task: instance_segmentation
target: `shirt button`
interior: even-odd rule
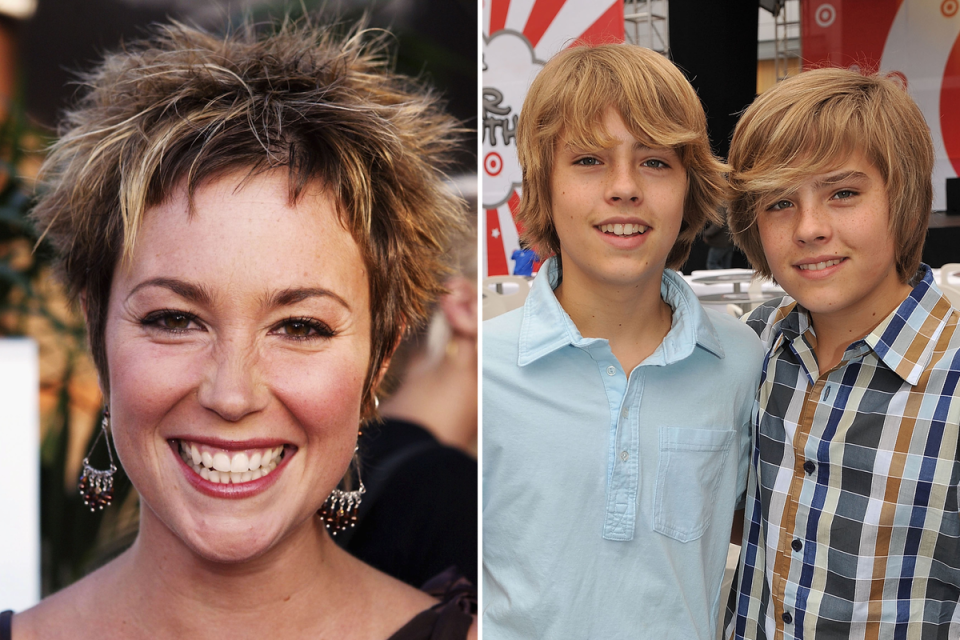
[[[788,612],[784,612],[781,617],[784,623],[788,624],[792,623],[793,617],[792,619],[792,615]]]
[[[629,453],[625,450],[621,452],[620,457],[621,461],[627,461],[629,457]]]
[[[621,417],[626,419],[629,415],[629,409],[630,408],[624,407],[621,412]]]
[[[824,391],[823,396],[823,400],[825,401],[829,400],[829,399],[831,392],[831,387],[827,386]]]
[[[616,375],[616,369],[615,367],[611,365],[606,368],[607,375],[612,376]]]
[[[803,545],[800,539],[794,539],[791,544],[791,546],[793,550],[798,552],[802,550]]]
[[[815,471],[816,467],[815,463],[809,460],[804,463],[803,468],[808,474],[812,474]]]

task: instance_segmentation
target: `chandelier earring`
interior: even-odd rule
[[[351,464],[355,466],[358,488],[353,490],[344,490],[337,487],[332,491],[318,511],[318,515],[322,518],[327,529],[334,537],[348,529],[355,527],[358,520],[358,511],[366,490],[361,477],[358,455],[359,447],[355,447],[354,455]],[[375,414],[379,407],[379,398],[374,394]],[[358,431],[358,437],[362,435],[362,431]]]
[[[80,493],[85,505],[90,507],[91,513],[112,503],[114,492],[114,476],[117,471],[110,442],[109,427],[109,409],[105,408],[100,430],[87,455],[82,462],[82,471],[78,486]],[[89,462],[89,458],[101,437],[105,441],[110,462],[108,470],[99,470],[92,467]]]
[[[339,534],[355,526],[358,519],[358,512],[363,495],[367,492],[360,476],[359,464],[357,455],[358,447],[354,450],[354,456],[351,464],[355,464],[358,484],[358,488],[354,490],[344,490],[336,488],[332,491],[318,511],[328,531],[335,537]]]

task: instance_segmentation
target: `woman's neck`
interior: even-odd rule
[[[161,637],[187,637],[200,634],[201,628],[209,635],[226,637],[295,636],[306,628],[324,624],[334,627],[344,611],[356,606],[356,585],[348,578],[350,561],[322,529],[320,518],[311,518],[277,545],[258,558],[235,564],[213,562],[196,555],[146,509],[141,517],[141,533],[134,545],[114,563],[112,581],[117,591],[111,600],[123,608],[124,616],[137,628],[142,627]]]

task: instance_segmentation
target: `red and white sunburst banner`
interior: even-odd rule
[[[484,247],[484,274],[489,276],[513,274],[511,254],[519,247],[519,235],[514,216],[519,200],[521,174],[517,159],[515,140],[516,123],[527,89],[544,62],[562,49],[578,42],[622,42],[624,38],[624,13],[622,0],[484,0],[483,97],[482,133],[483,137],[482,192]]]
[[[960,2],[956,0],[808,0],[801,3],[802,52],[806,69],[827,65],[875,70],[899,76],[906,84],[907,90],[920,107],[932,134],[935,150],[935,164],[933,178],[935,211],[946,209],[946,179],[960,174],[960,28]]]

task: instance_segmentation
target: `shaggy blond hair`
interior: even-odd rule
[[[421,323],[432,300],[443,291],[444,255],[450,235],[464,224],[464,205],[445,185],[443,172],[462,130],[443,112],[432,92],[390,71],[384,38],[356,27],[339,36],[334,28],[286,21],[264,36],[249,24],[220,37],[178,24],[158,27],[151,36],[105,58],[97,68],[82,78],[86,93],[66,116],[61,136],[41,169],[44,189],[32,216],[59,252],[59,271],[71,297],[85,296],[90,346],[105,392],[108,379],[104,335],[110,285],[118,262],[131,256],[146,210],[162,203],[183,183],[191,198],[201,184],[238,168],[253,174],[280,167],[288,171],[290,203],[296,202],[308,184],[317,182],[334,193],[341,222],[357,242],[368,271],[372,319],[371,360],[364,390],[364,415],[372,414],[373,386],[382,363],[391,354],[405,328]]]
[[[778,198],[789,194],[793,186],[812,176],[834,170],[856,153],[863,153],[883,177],[889,205],[889,229],[894,239],[896,268],[902,282],[909,282],[919,267],[932,205],[932,173],[934,154],[930,132],[918,107],[900,84],[889,78],[842,69],[825,68],[807,71],[786,80],[759,96],[739,120],[730,146],[730,183],[733,195],[727,220],[734,240],[762,276],[772,275],[764,253],[756,220],[762,210]]]
[[[561,142],[588,149],[609,147],[614,142],[602,126],[605,113],[610,106],[617,111],[631,135],[646,146],[653,148],[670,148],[676,151],[687,173],[688,181],[680,233],[667,259],[666,267],[677,269],[685,262],[695,238],[709,219],[722,225],[719,208],[724,196],[724,165],[711,152],[703,108],[694,90],[678,69],[663,56],[651,50],[628,44],[574,46],[559,53],[546,63],[534,80],[526,96],[517,125],[517,150],[522,172],[522,196],[517,218],[524,231],[521,242],[534,249],[541,258],[554,254],[561,258],[559,241],[552,217],[551,180],[555,156]]]

